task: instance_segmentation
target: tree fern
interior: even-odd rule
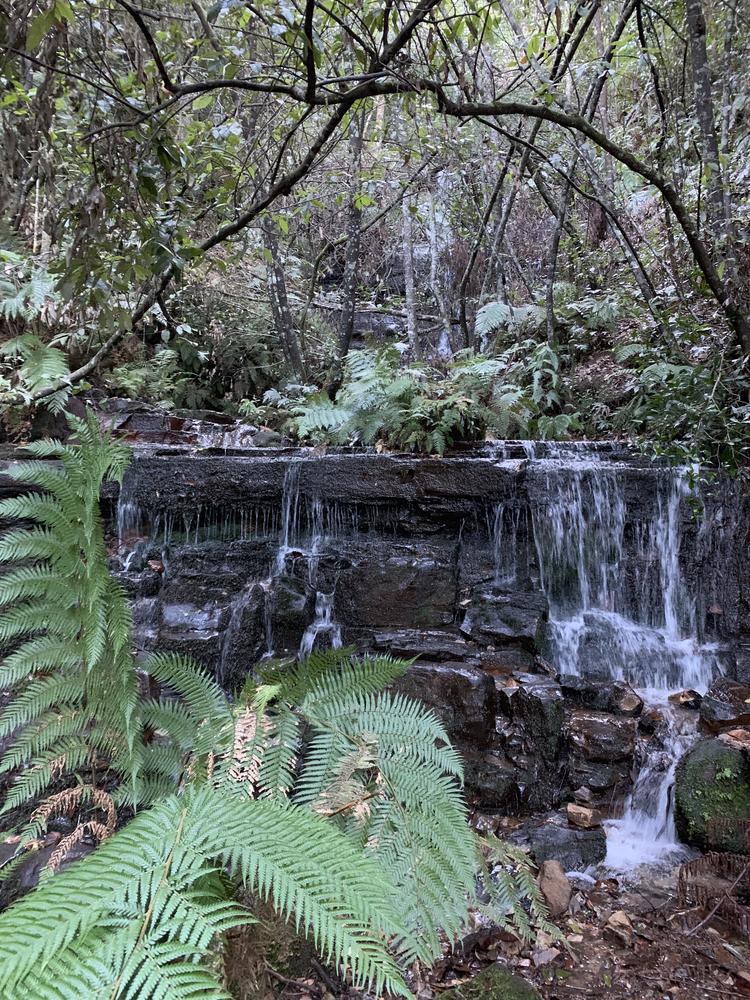
[[[204,788],[179,798],[172,796],[136,818],[88,858],[52,878],[0,916],[0,985],[4,999],[126,997],[136,999],[228,996],[207,969],[196,961],[206,954],[215,936],[251,920],[251,915],[232,901],[232,886],[216,874],[224,869],[262,896],[311,937],[326,960],[349,967],[356,985],[398,993],[406,992],[399,970],[386,949],[387,938],[404,936],[391,885],[380,869],[331,824],[287,803],[247,800]]]

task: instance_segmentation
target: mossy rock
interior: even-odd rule
[[[505,968],[499,965],[494,965],[489,967],[469,981],[442,994],[443,1000],[541,1000],[540,994],[529,984],[521,978],[511,973]]]
[[[711,830],[711,820],[750,820],[750,764],[742,752],[727,746],[718,739],[707,739],[698,743],[685,754],[678,765],[675,786],[675,821],[678,834],[683,841],[702,850],[723,851],[737,851],[742,849],[744,838],[740,829]]]

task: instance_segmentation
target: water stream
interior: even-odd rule
[[[297,655],[303,659],[324,644],[336,649],[342,647],[342,631],[334,616],[335,586],[330,592],[320,589],[319,570],[320,559],[331,539],[327,526],[326,509],[321,499],[316,496],[303,506],[300,497],[300,475],[301,463],[292,461],[285,472],[282,501],[282,518],[278,548],[275,556],[271,579],[266,581],[269,594],[273,588],[273,580],[287,572],[287,558],[294,553],[307,559],[307,582],[315,592],[314,618],[303,634]],[[274,656],[271,611],[271,601],[266,601],[266,657]]]
[[[540,582],[550,603],[549,654],[561,674],[584,676],[600,684],[623,679],[639,692],[647,707],[659,710],[662,720],[621,818],[608,822],[608,866],[620,870],[655,861],[679,849],[672,816],[672,791],[677,762],[696,736],[695,717],[669,703],[669,694],[689,687],[703,693],[719,670],[715,647],[699,641],[695,598],[685,578],[679,555],[689,489],[686,470],[663,469],[659,474],[655,509],[651,515],[634,521],[628,517],[623,468],[595,454],[575,453],[565,456],[531,460],[529,473],[543,480],[543,488],[534,492],[531,513]]]

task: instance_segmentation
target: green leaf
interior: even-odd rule
[[[37,15],[31,22],[27,31],[26,40],[26,46],[28,51],[34,51],[39,45],[57,19],[56,10],[54,3],[51,7]]]

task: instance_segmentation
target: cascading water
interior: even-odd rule
[[[647,706],[657,709],[663,718],[661,748],[651,752],[642,767],[622,818],[609,822],[607,863],[616,870],[655,860],[679,849],[671,814],[671,794],[677,762],[695,736],[695,725],[684,711],[669,703],[669,693],[689,687],[704,692],[719,669],[714,647],[699,642],[695,599],[686,582],[680,560],[684,506],[690,491],[685,470],[653,469],[656,494],[652,512],[634,516],[628,509],[623,466],[596,453],[579,450],[547,450],[543,457],[534,449],[528,449],[528,474],[537,484],[530,503],[533,539],[540,582],[550,604],[549,654],[561,674],[582,675],[595,681],[625,680],[639,692]],[[505,507],[500,507],[495,517],[496,583],[507,580],[509,572],[508,545],[519,547],[506,529],[513,523]]]
[[[335,588],[329,592],[321,590],[318,578],[319,562],[326,544],[330,539],[330,533],[326,529],[326,510],[320,498],[313,498],[304,511],[300,499],[300,462],[290,462],[285,474],[282,501],[282,518],[278,548],[274,560],[271,577],[263,583],[268,595],[265,605],[266,656],[271,658],[274,654],[272,619],[272,603],[273,581],[286,572],[287,558],[296,552],[307,558],[307,579],[310,586],[315,589],[315,615],[302,636],[298,654],[301,659],[309,656],[319,643],[322,637],[326,637],[330,646],[340,648],[342,644],[341,626],[334,620],[334,606]]]
[[[313,652],[321,635],[328,636],[330,646],[335,649],[341,648],[342,644],[341,626],[333,620],[333,593],[328,594],[318,590],[316,594],[315,611],[315,618],[305,631],[301,641],[298,655],[301,659],[305,659]]]

